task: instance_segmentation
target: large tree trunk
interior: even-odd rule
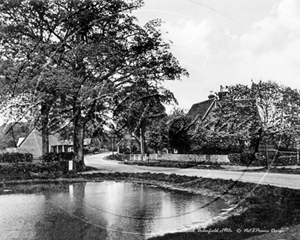
[[[74,156],[74,160],[76,169],[76,171],[81,171],[85,169],[84,158],[84,134],[85,124],[85,120],[81,115],[81,110],[78,106],[77,108],[73,110],[77,112],[76,113],[74,119],[73,141]]]
[[[48,128],[49,116],[49,112],[51,108],[51,105],[46,102],[42,102],[41,107],[41,121],[42,127],[41,131],[42,137],[42,155],[49,153],[49,133]]]
[[[141,126],[140,131],[140,147],[141,159],[143,162],[144,158],[144,139],[143,130]]]
[[[259,128],[258,131],[258,137],[254,139],[252,144],[251,149],[253,149],[252,159],[251,160],[249,164],[250,165],[256,158],[255,153],[258,153],[259,151],[259,146],[261,142],[263,136],[262,135],[263,133],[262,128]]]
[[[42,155],[44,155],[48,153],[49,153],[49,135],[47,126],[45,129],[43,126],[42,131]]]

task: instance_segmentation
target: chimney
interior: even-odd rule
[[[213,92],[214,91],[210,91],[210,93],[208,97],[210,99],[212,99],[216,97]]]
[[[221,84],[220,87],[220,91],[218,95],[219,95],[219,99],[222,100],[225,98],[228,93],[228,87],[226,86],[227,87],[223,87]]]
[[[223,92],[224,90],[224,88],[221,84],[220,86],[220,92]]]

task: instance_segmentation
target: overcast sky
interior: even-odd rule
[[[174,92],[181,108],[189,109],[194,103],[206,100],[210,91],[219,92],[220,85],[251,84],[251,78],[254,82],[272,80],[290,87],[300,89],[299,77],[300,73],[300,0],[145,0],[145,6],[140,10],[133,12],[142,24],[149,20],[159,18],[164,22],[161,28],[165,41],[172,41],[171,50],[180,62],[190,73],[190,77],[179,82],[172,82],[165,85]]]
[[[290,87],[300,89],[299,77],[300,73],[300,0],[145,0],[145,6],[141,9],[134,12],[142,25],[149,20],[159,18],[164,22],[161,28],[166,41],[172,41],[171,50],[180,62],[190,73],[190,77],[179,82],[171,82],[165,85],[174,92],[181,108],[189,109],[192,104],[205,100],[211,91],[218,92],[221,85],[251,84],[251,78],[254,82],[272,80]]]

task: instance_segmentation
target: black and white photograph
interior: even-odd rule
[[[295,240],[300,238],[300,1],[296,0],[0,0],[0,240],[247,240]]]

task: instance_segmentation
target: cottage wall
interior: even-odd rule
[[[32,154],[34,159],[36,159],[42,156],[42,138],[38,131],[34,129],[34,130],[30,132],[30,133],[24,140],[18,149],[19,152],[24,153],[30,153]]]
[[[41,134],[38,130],[34,129],[33,129],[27,137],[23,140],[18,148],[18,152],[23,153],[30,153],[32,154],[34,159],[39,159],[42,155],[42,138]],[[49,151],[58,152],[67,152],[73,144],[72,141],[66,140],[61,140],[59,134],[55,134],[53,135],[49,135]],[[86,140],[85,139],[85,143],[91,142]]]

